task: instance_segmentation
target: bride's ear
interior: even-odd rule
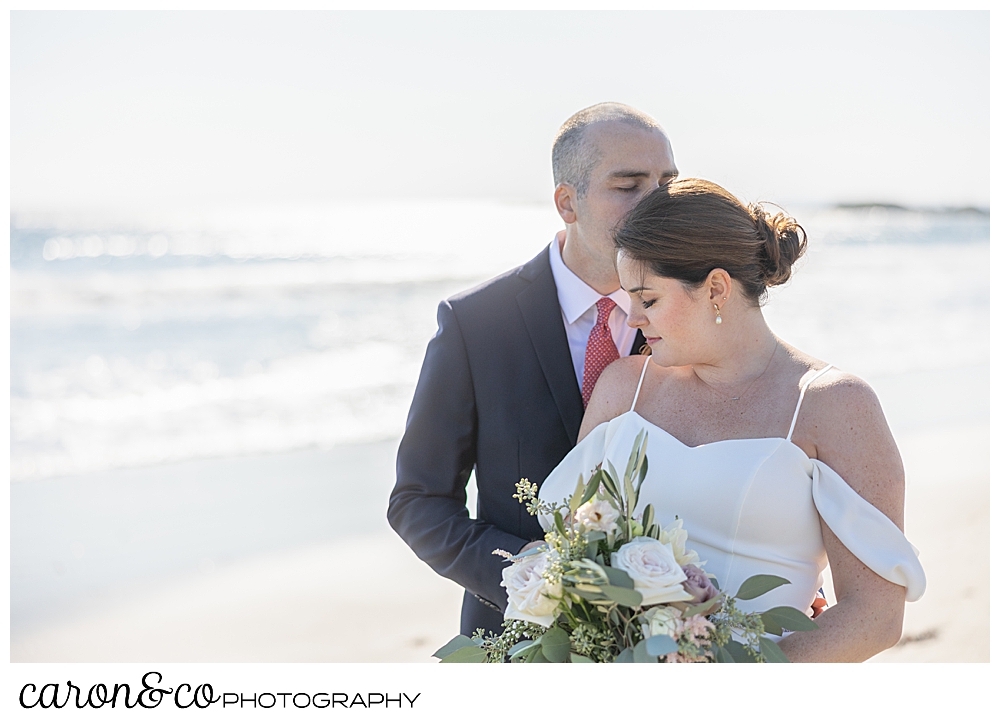
[[[728,272],[724,269],[720,268],[716,268],[709,273],[705,281],[705,287],[708,293],[708,299],[710,304],[717,305],[721,310],[728,301],[732,298],[733,284],[732,280]]]
[[[576,222],[576,192],[573,188],[564,183],[560,183],[556,188],[554,194],[554,199],[557,210],[560,216],[566,224],[571,224]]]

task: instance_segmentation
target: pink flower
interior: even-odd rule
[[[688,564],[682,568],[688,579],[683,584],[684,589],[693,596],[691,603],[695,605],[705,602],[717,596],[719,592],[712,583],[710,579],[704,571],[694,565]]]

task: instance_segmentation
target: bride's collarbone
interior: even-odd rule
[[[785,437],[794,411],[794,399],[790,405],[779,399],[768,399],[767,395],[755,399],[748,397],[738,400],[682,394],[673,392],[651,395],[644,400],[640,399],[635,408],[635,412],[688,446],[698,446],[724,440]]]

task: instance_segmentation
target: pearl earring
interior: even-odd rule
[[[721,311],[718,305],[714,303],[714,307],[716,311],[716,315],[715,322],[717,325],[721,325],[722,323]]]

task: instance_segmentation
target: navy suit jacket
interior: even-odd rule
[[[546,248],[531,261],[473,289],[454,296],[438,305],[438,331],[429,343],[397,456],[396,483],[389,500],[388,519],[394,530],[432,569],[466,588],[460,630],[468,636],[477,628],[500,633],[506,594],[500,583],[505,561],[491,552],[499,548],[516,554],[526,542],[543,537],[538,523],[513,496],[515,484],[523,477],[539,485],[575,444],[584,412]],[[471,520],[466,507],[466,488],[472,469],[476,470],[478,501],[476,518]],[[632,353],[645,342],[639,332]]]

